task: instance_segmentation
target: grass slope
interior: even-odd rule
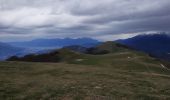
[[[68,50],[69,49],[62,49],[51,55],[56,55],[54,56],[48,56],[54,59],[60,57],[60,63],[42,63],[20,62],[0,62],[0,100],[64,100],[118,100],[128,100],[170,100],[170,70],[165,67],[170,64],[161,62],[143,53],[134,51],[116,44],[112,44],[110,41],[98,46],[97,49],[94,49],[95,52],[106,50],[110,52],[109,54],[100,55],[96,55],[84,54]]]
[[[166,100],[170,99],[170,71],[167,69],[161,66],[161,62],[154,60],[156,59],[151,58],[145,54],[130,50],[126,50],[118,52],[113,52],[109,54],[101,55],[91,55],[78,53],[70,51],[65,49],[60,51],[60,56],[62,56],[62,63],[42,63],[20,62],[0,62],[0,99],[3,100],[112,100],[116,99],[120,100],[124,99],[133,100]]]

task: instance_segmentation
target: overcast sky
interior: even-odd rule
[[[69,37],[73,38],[84,37],[90,37],[102,40],[113,40],[121,38],[125,38],[133,36],[139,34],[146,33],[163,32],[161,31],[170,32],[170,0],[0,0],[0,40],[5,41],[23,40],[39,38],[62,38]]]

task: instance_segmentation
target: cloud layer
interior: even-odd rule
[[[97,38],[105,40],[113,38],[118,36],[122,37],[126,36],[127,37],[129,36],[124,34],[127,34],[149,32],[156,32],[165,31],[169,32],[170,30],[169,26],[170,26],[170,0],[31,0],[33,1],[27,0],[0,0],[0,39],[12,39],[22,38],[33,39],[31,38],[56,37],[62,38],[67,37],[90,37]],[[123,36],[119,35],[122,34]]]

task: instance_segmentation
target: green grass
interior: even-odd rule
[[[69,52],[64,52],[62,53],[64,60],[60,63],[41,63],[19,62],[0,62],[0,100],[115,100],[164,100],[170,100],[170,71],[161,67],[159,62],[148,56],[142,53],[127,50],[123,52],[119,52],[103,55],[89,55],[77,53]]]

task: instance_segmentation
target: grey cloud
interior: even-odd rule
[[[23,34],[21,35],[28,34],[40,34],[45,36],[74,37],[79,37],[83,36],[92,37],[104,36],[106,39],[106,35],[111,34],[116,35],[114,34],[133,33],[137,33],[151,31],[159,32],[162,31],[170,31],[169,27],[170,25],[170,1],[168,0],[110,0],[0,0],[0,33],[13,34]],[[1,34],[0,37],[1,39]]]

